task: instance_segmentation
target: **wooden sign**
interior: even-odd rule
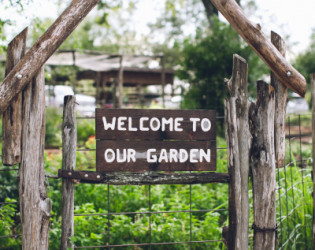
[[[214,171],[216,168],[216,116],[215,111],[207,110],[156,110],[124,109],[96,109],[96,137],[97,141],[96,148],[96,171],[115,172],[168,171]]]

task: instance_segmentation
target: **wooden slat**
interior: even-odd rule
[[[248,101],[247,86],[248,68],[247,63],[244,59],[237,55],[234,55],[233,60],[233,70],[232,77],[227,84],[230,96],[225,102],[226,139],[227,140],[228,158],[228,162],[230,178],[229,197],[229,224],[228,237],[227,241],[230,249],[248,249],[249,202],[248,193],[249,167],[249,152],[250,138],[248,118]]]
[[[75,169],[76,161],[76,154],[77,134],[76,115],[75,110],[76,100],[74,96],[65,96],[64,101],[63,119],[62,132],[62,139],[63,145],[62,150],[63,158],[62,165],[62,169],[66,171],[72,171]],[[73,248],[70,237],[74,236],[74,184],[71,180],[63,179],[62,184],[62,225],[61,248],[63,250],[65,250],[69,248]]]
[[[114,185],[147,185],[170,184],[190,184],[213,183],[229,183],[230,178],[229,174],[223,173],[215,173],[211,172],[203,173],[171,173],[173,174],[165,173],[150,172],[140,173],[105,173],[101,172],[79,171],[73,171],[59,170],[58,175],[59,177],[76,180],[76,182],[85,183],[105,184]]]
[[[281,83],[281,81],[277,78],[275,74],[271,72],[271,84],[275,90],[275,132],[274,130],[275,136],[275,150],[276,164],[277,168],[284,167],[285,163],[285,122],[286,116],[287,94],[287,87]],[[284,57],[286,52],[286,47],[284,42],[280,36],[273,31],[271,34],[271,41]]]
[[[21,159],[21,144],[22,122],[22,94],[20,93],[13,99],[11,104],[8,108],[3,114],[2,137],[2,160],[3,164],[11,166],[20,163]],[[20,60],[24,56],[26,44],[27,32],[28,29],[26,28],[17,36],[12,40],[8,46],[6,66],[6,75],[10,74],[9,73]]]
[[[275,163],[274,140],[274,121],[275,103],[274,88],[263,81],[257,82],[257,101],[250,106],[249,114],[250,124],[250,129],[252,136],[252,145],[250,151],[250,155],[252,175],[252,181],[254,216],[254,222],[253,226],[254,232],[254,244],[253,248],[258,250],[275,249],[276,237],[276,230],[277,226],[276,221],[276,176]]]
[[[201,140],[206,141],[215,140],[216,130],[216,113],[212,110],[153,110],[149,109],[145,110],[141,109],[96,109],[96,139],[121,140],[127,139],[146,140]],[[183,131],[178,132],[174,131],[169,131],[169,126],[166,126],[166,131],[161,131],[161,129],[157,131],[140,131],[139,126],[139,119],[142,117],[146,117],[150,118],[155,117],[161,120],[163,116],[168,119],[172,117],[174,118],[179,117],[184,119],[180,123]],[[102,118],[106,116],[106,121],[112,122],[113,116],[117,118],[121,116],[127,117],[126,127],[126,131],[118,131],[116,125],[115,130],[109,129],[105,131]],[[193,132],[193,124],[190,120],[190,118],[208,118],[211,122],[211,129],[207,132],[203,132],[200,127],[200,122],[197,123],[196,132]],[[128,131],[128,122],[129,116],[132,120],[131,127],[137,128],[137,131]],[[145,121],[143,124],[147,127],[149,126],[149,122]]]
[[[22,228],[22,249],[48,249],[49,237],[49,230],[51,211],[51,200],[48,198],[45,183],[44,158],[45,132],[45,94],[44,71],[42,67],[37,75],[23,92],[23,109],[22,122],[23,126],[22,133],[22,156],[19,174],[20,178],[19,185],[19,195],[21,216]]]
[[[97,141],[96,166],[96,171],[117,172],[129,172],[152,171],[216,171],[216,146],[215,141],[210,142],[204,141],[194,141],[190,142],[174,141],[139,141],[135,142],[131,141]],[[178,155],[176,156],[178,163],[172,156],[172,162],[170,162],[170,156],[169,149],[173,149],[177,151],[180,149],[185,149],[188,153],[186,161],[181,163]],[[202,149],[206,152],[209,148],[211,151],[211,162],[206,162],[203,157],[203,162],[199,161],[198,153],[190,153],[190,149]],[[117,163],[117,148],[122,155],[123,149],[128,150],[135,150],[135,163],[130,157],[130,162],[127,162],[129,157],[125,158],[121,155],[118,159],[125,159],[123,163]],[[104,151],[111,148],[115,153],[115,160],[112,162],[105,162]],[[147,149],[156,149],[156,152],[152,152],[151,156],[157,156],[157,161],[153,163],[147,161]],[[166,150],[168,162],[163,161],[161,162],[157,162],[161,154],[161,148]],[[189,160],[191,156],[193,161],[198,161],[198,163],[194,163]],[[107,157],[111,159],[111,155]]]

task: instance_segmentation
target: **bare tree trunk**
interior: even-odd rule
[[[44,77],[43,67],[37,75],[23,92],[22,135],[22,157],[19,174],[20,178],[19,189],[20,207],[22,226],[22,249],[37,249],[39,250],[48,249],[48,242],[51,207],[51,202],[47,195],[45,184],[44,159],[45,129],[45,100]]]
[[[225,101],[226,141],[227,139],[228,153],[228,161],[230,178],[229,193],[229,215],[228,245],[229,249],[238,249],[243,250],[248,249],[248,237],[249,215],[248,181],[249,177],[249,154],[250,138],[248,118],[248,112],[247,77],[248,74],[246,61],[238,55],[234,55],[233,66],[233,74],[231,80],[228,81],[227,86],[231,97]]]
[[[211,29],[212,25],[213,27],[212,18],[215,14],[216,16],[218,15],[218,11],[214,5],[212,4],[211,0],[202,0],[202,3],[205,9],[205,13],[209,24]],[[237,3],[240,4],[240,0],[236,0]]]
[[[0,113],[3,113],[7,109],[13,98],[25,88],[32,80],[35,75],[48,59],[58,48],[61,44],[71,33],[98,2],[100,0],[73,0],[71,4],[42,36],[38,40],[17,65],[13,68],[0,85]]]
[[[2,150],[2,160],[3,164],[11,166],[20,163],[21,157],[21,143],[22,121],[22,94],[20,93],[13,99],[11,104],[8,108],[3,114],[3,118],[2,133],[3,137],[2,142],[3,143]],[[6,66],[6,70],[5,74],[7,75],[21,59],[24,55],[25,51],[27,34],[27,27],[18,35],[12,40],[8,46]]]
[[[274,133],[275,141],[275,146],[276,166],[277,168],[285,166],[285,122],[286,116],[287,94],[287,87],[283,85],[279,79],[277,78],[275,74],[271,72],[271,84],[275,90],[275,129]],[[271,41],[284,57],[286,52],[286,47],[284,42],[281,37],[277,34],[271,31]]]
[[[214,6],[210,0],[202,0],[203,6],[204,6],[206,15],[210,28],[213,26],[212,19],[212,18],[214,15],[218,15],[218,11],[215,6]]]
[[[274,88],[262,81],[257,83],[257,101],[250,106],[249,116],[250,120],[250,129],[252,136],[252,143],[250,155],[252,175],[253,203],[254,209],[254,222],[253,226],[254,232],[254,249],[269,250],[275,249],[276,237],[276,199],[275,201],[276,187],[275,158],[274,145],[274,123],[275,111]]]
[[[67,171],[71,174],[75,167],[76,161],[76,150],[77,138],[75,104],[76,106],[75,97],[73,96],[66,96],[64,100],[63,123],[62,131],[63,151],[63,160],[62,169]],[[74,248],[70,242],[70,237],[74,236],[74,182],[70,179],[63,179],[62,182],[62,228],[61,249],[65,250],[69,248]]]

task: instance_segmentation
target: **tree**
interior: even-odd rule
[[[304,76],[308,84],[307,89],[310,90],[311,86],[310,85],[310,74],[315,73],[315,30],[313,30],[313,32],[311,36],[311,41],[309,46],[304,53],[299,54],[296,59],[294,65],[299,72]],[[309,90],[308,92],[307,90],[305,97],[309,104],[311,105],[311,94]]]
[[[311,81],[310,80],[310,74],[315,73],[315,30],[313,30],[313,32],[311,36],[311,40],[310,45],[306,51],[297,56],[295,64],[295,66],[300,73],[306,78],[307,82]]]
[[[231,26],[220,21],[216,18],[213,18],[213,30],[204,36],[204,32],[199,31],[194,39],[186,39],[183,46],[182,57],[180,63],[180,70],[178,70],[177,75],[179,78],[190,83],[191,85],[189,90],[184,97],[183,107],[191,109],[216,109],[219,115],[224,115],[224,107],[223,105],[224,99],[227,95],[226,88],[224,84],[224,78],[230,77],[232,72],[232,55],[236,53],[243,57],[248,61],[249,67],[249,82],[254,82],[264,73],[268,72],[266,67],[264,67],[262,62],[249,46],[242,40]]]

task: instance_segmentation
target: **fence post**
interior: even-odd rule
[[[314,178],[315,172],[315,74],[311,74],[311,86],[312,108],[312,146],[313,150],[312,151],[313,167],[312,171],[313,187],[313,244],[315,247],[315,176]]]
[[[238,55],[233,55],[233,69],[232,78],[227,82],[227,86],[230,96],[225,102],[226,139],[227,140],[228,158],[229,173],[230,177],[229,194],[229,214],[228,245],[228,249],[248,249],[248,237],[249,215],[248,187],[249,171],[249,151],[250,139],[248,117],[247,80],[248,67],[246,61]]]
[[[20,178],[19,187],[20,209],[22,226],[22,249],[48,249],[48,243],[51,207],[51,202],[47,195],[45,183],[44,158],[45,134],[45,98],[44,75],[44,70],[42,67],[40,70],[23,92],[22,117],[22,155],[19,174]]]
[[[76,102],[74,96],[65,96],[64,101],[63,117],[62,134],[62,150],[63,156],[62,165],[62,169],[69,171],[69,176],[71,173],[75,167],[76,163],[76,151],[77,135],[75,107]],[[74,236],[74,182],[70,179],[63,179],[62,184],[62,226],[61,249],[65,250],[69,248],[74,248],[70,241],[70,237]]]
[[[3,118],[2,133],[3,137],[2,142],[3,142],[2,151],[2,160],[3,164],[11,166],[20,163],[21,159],[21,144],[22,122],[22,93],[19,93],[13,100],[9,107],[3,114]],[[26,44],[27,32],[28,29],[26,28],[18,35],[12,40],[8,46],[6,66],[6,76],[20,60],[24,56]]]
[[[283,85],[273,72],[271,72],[271,84],[275,90],[275,128],[274,133],[275,143],[275,147],[276,167],[279,168],[285,166],[285,122],[286,116],[287,94],[287,87]],[[285,58],[286,48],[284,41],[276,32],[271,32],[271,41],[279,51]]]
[[[250,128],[252,136],[252,144],[250,152],[251,167],[252,173],[252,181],[254,216],[254,222],[253,226],[254,232],[254,243],[253,247],[255,250],[259,249],[263,250],[267,249],[270,250],[275,249],[276,235],[277,226],[276,225],[276,201],[275,197],[276,191],[276,178],[275,163],[274,140],[274,123],[275,111],[274,88],[263,81],[259,81],[257,84],[257,99],[256,103],[252,103],[249,110]]]

